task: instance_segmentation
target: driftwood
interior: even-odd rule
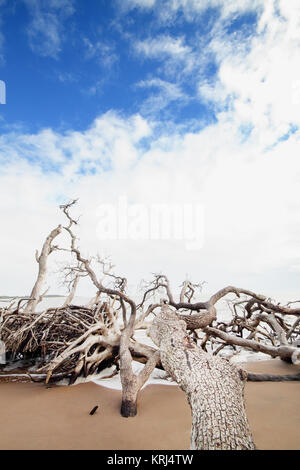
[[[185,391],[192,410],[192,424],[191,447],[196,449],[217,448],[254,448],[244,408],[243,392],[245,380],[299,380],[299,375],[279,376],[248,373],[230,363],[228,354],[234,355],[241,349],[263,352],[271,357],[277,357],[295,364],[299,364],[300,309],[295,301],[283,306],[269,298],[246,289],[229,286],[218,291],[205,300],[199,300],[203,283],[194,284],[188,280],[182,284],[177,300],[173,294],[168,278],[163,274],[155,275],[152,281],[144,284],[139,303],[126,293],[127,279],[112,273],[113,266],[98,257],[89,259],[84,257],[77,245],[77,238],[74,231],[78,222],[69,214],[76,201],[60,206],[67,219],[67,227],[59,226],[49,235],[37,260],[40,268],[35,286],[29,298],[12,302],[6,307],[0,308],[0,338],[5,344],[8,359],[12,357],[32,358],[35,362],[34,367],[30,367],[24,373],[34,381],[43,380],[47,383],[66,376],[72,384],[79,377],[92,376],[107,368],[114,367],[113,375],[119,372],[122,386],[121,414],[125,417],[134,416],[137,412],[138,395],[141,388],[146,382],[155,368],[164,369]],[[42,270],[43,277],[41,281],[41,265],[45,266],[49,253],[63,249],[70,253],[71,261],[65,271],[68,280],[69,296],[61,308],[50,308],[44,311],[36,312],[46,271]],[[82,276],[88,276],[97,294],[87,306],[72,305],[78,283]],[[147,329],[155,345],[151,346],[136,341],[135,334],[138,329]],[[70,236],[70,248],[66,249],[51,245],[63,230]],[[226,300],[232,317],[226,321],[219,318],[218,307],[221,300]],[[139,374],[133,373],[132,360],[145,364]],[[101,276],[96,275],[100,268]]]
[[[41,302],[48,289],[41,295],[41,292],[45,283],[47,272],[47,261],[49,256],[57,247],[52,244],[53,240],[62,232],[62,226],[60,225],[49,233],[44,243],[40,255],[37,250],[35,256],[39,267],[37,279],[35,283],[30,296],[31,298],[27,304],[25,311],[28,312],[34,312],[36,307],[39,302]]]
[[[185,392],[192,411],[191,449],[213,450],[220,449],[224,450],[233,449],[251,450],[255,448],[246,415],[244,403],[244,382],[247,375],[225,359],[208,354],[191,339],[186,330],[188,325],[172,310],[166,305],[154,321],[150,330],[151,337],[160,350],[160,355],[163,367],[169,373]]]
[[[39,360],[37,372],[46,372],[47,383],[55,369],[56,372],[64,372],[65,376],[72,374],[71,383],[81,374],[85,376],[94,373],[96,369],[101,370],[100,364],[104,361],[105,368],[109,363],[109,359],[113,359],[113,334],[108,340],[107,335],[109,318],[107,302],[90,309],[71,305],[55,309],[49,309],[42,313],[28,314],[17,311],[3,313],[1,328],[1,337],[6,346],[6,350],[16,354],[20,354],[26,357],[35,357]],[[118,334],[115,333],[115,344],[117,345]]]

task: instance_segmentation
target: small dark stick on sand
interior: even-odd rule
[[[95,406],[90,412],[89,414],[92,415],[95,413],[98,408],[98,406]]]

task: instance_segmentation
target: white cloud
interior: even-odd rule
[[[175,56],[181,58],[183,58],[185,54],[190,52],[190,47],[183,45],[183,38],[178,38],[176,39],[170,36],[162,35],[155,38],[151,38],[147,40],[142,41],[138,41],[135,45],[137,51],[144,54],[147,57],[154,58],[158,58],[162,61],[165,56]]]
[[[156,78],[152,78],[154,79],[149,79],[140,81],[137,85],[137,87],[148,89],[152,92],[149,97],[145,99],[140,109],[143,115],[148,115],[155,114],[161,111],[167,107],[172,102],[176,101],[177,105],[180,103],[184,103],[189,100],[188,96],[183,92],[179,85]],[[157,92],[153,92],[154,89]]]
[[[298,6],[294,5],[295,9],[286,6],[286,2],[280,2],[276,10],[274,0],[265,2],[265,8],[258,22],[256,34],[245,40],[244,44],[236,44],[236,41],[231,42],[224,33],[219,31],[209,44],[207,53],[214,53],[219,66],[217,78],[213,83],[205,82],[199,82],[198,89],[201,100],[214,102],[218,108],[226,105],[231,107],[232,113],[231,117],[236,123],[253,125],[253,133],[261,149],[276,144],[278,140],[297,128],[300,124],[300,70],[298,65],[299,61],[300,37]]]
[[[61,50],[64,39],[65,31],[64,23],[66,19],[70,17],[74,12],[73,0],[52,0],[48,1],[42,0],[23,0],[29,10],[31,17],[31,21],[27,29],[27,33],[30,46],[34,52],[42,56],[57,58]]]
[[[108,44],[101,41],[97,41],[93,42],[84,36],[83,40],[86,50],[86,59],[96,59],[99,64],[107,69],[111,67],[118,59],[118,55],[116,53],[114,44]]]
[[[156,1],[157,0],[132,0],[131,3],[131,8],[136,7],[143,9],[147,9],[152,7],[155,5]]]
[[[191,22],[196,21],[203,12],[210,8],[219,8],[221,16],[224,19],[234,14],[239,13],[253,11],[263,7],[264,3],[264,0],[228,0],[225,2],[221,0],[142,0],[123,0],[122,3],[124,9],[128,10],[139,7],[143,10],[153,8],[161,22],[168,22],[175,19],[177,15],[182,14],[187,21]]]
[[[58,171],[67,179],[78,179],[78,175],[94,171],[102,171],[127,168],[138,158],[138,152],[135,147],[142,138],[147,136],[152,132],[146,121],[137,115],[125,120],[114,113],[108,113],[95,120],[93,124],[84,132],[70,131],[62,135],[50,129],[45,129],[36,134],[9,133],[0,137],[0,161],[8,167],[11,162],[17,163],[26,161],[33,165],[46,171]]]
[[[145,58],[154,59],[162,63],[165,72],[174,74],[174,71],[182,73],[189,73],[193,68],[195,59],[192,48],[186,44],[184,38],[182,37],[175,38],[169,35],[160,35],[153,38],[149,38],[135,41],[133,45],[136,52]]]

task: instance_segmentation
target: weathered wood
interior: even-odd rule
[[[28,303],[25,309],[26,312],[34,312],[37,305],[42,299],[45,294],[41,295],[42,290],[44,285],[47,273],[47,263],[48,257],[51,253],[56,247],[52,246],[53,240],[60,234],[62,230],[62,226],[60,225],[52,230],[46,239],[43,245],[40,256],[36,251],[36,260],[39,266],[38,271],[38,275],[34,286],[30,295],[31,299]]]
[[[164,368],[186,393],[192,414],[191,449],[207,450],[226,449],[242,449],[249,450],[255,448],[246,414],[244,402],[244,386],[246,375],[242,373],[233,365],[226,360],[206,353],[187,335],[185,322],[180,319],[178,315],[167,306],[163,306],[160,314],[156,316],[150,329],[150,335],[155,344],[159,347],[161,362]]]

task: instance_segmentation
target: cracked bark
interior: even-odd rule
[[[244,402],[244,385],[247,375],[226,360],[209,354],[205,352],[191,340],[186,331],[186,323],[172,310],[167,306],[163,306],[161,312],[156,317],[150,329],[150,335],[155,344],[159,347],[161,363],[165,369],[185,392],[192,411],[191,449],[206,450],[223,450],[232,449],[249,450],[255,448],[246,414]]]

